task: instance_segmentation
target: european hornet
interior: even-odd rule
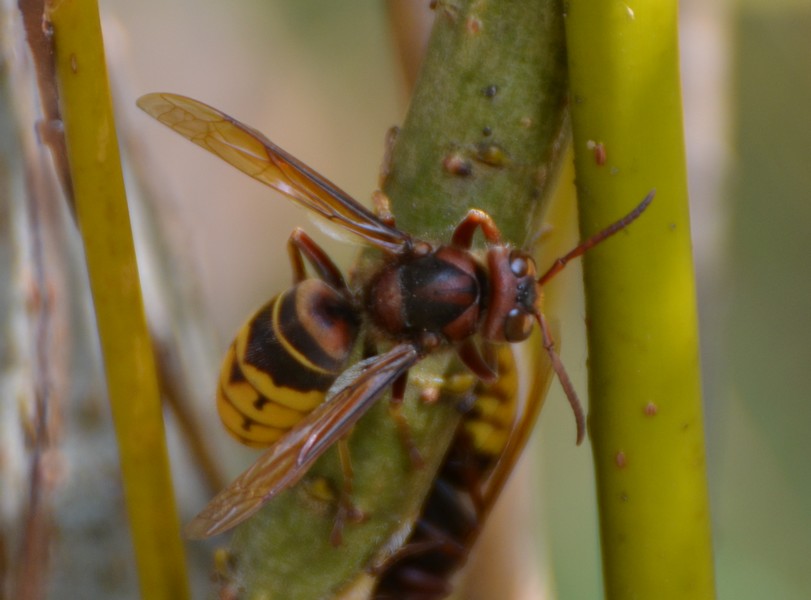
[[[377,581],[371,597],[375,600],[441,600],[453,591],[451,580],[456,572],[463,567],[492,508],[529,438],[551,379],[552,364],[542,356],[530,356],[533,366],[529,381],[520,386],[514,346],[503,344],[494,349],[499,376],[497,381],[489,383],[479,381],[466,402],[459,403],[464,410],[463,417],[408,540],[371,573]]]
[[[425,356],[441,347],[453,347],[461,360],[481,381],[494,382],[498,375],[483,357],[473,335],[479,335],[485,348],[494,344],[525,341],[537,320],[546,352],[575,413],[578,444],[584,438],[586,417],[555,349],[549,326],[541,310],[541,287],[571,260],[628,225],[641,214],[652,200],[653,192],[624,217],[577,246],[538,277],[534,261],[527,253],[504,244],[494,220],[482,210],[471,209],[456,227],[448,244],[436,244],[415,238],[394,226],[393,218],[377,216],[325,178],[284,151],[254,129],[201,102],[180,95],[158,93],[141,96],[137,105],[162,123],[256,179],[331,222],[365,240],[384,254],[383,264],[357,292],[349,289],[335,264],[315,242],[298,229],[289,237],[288,248],[295,284],[264,307],[242,329],[225,360],[220,385],[221,414],[230,430],[249,443],[272,443],[269,449],[215,498],[185,527],[188,538],[204,538],[226,531],[254,514],[269,500],[300,480],[319,456],[348,433],[361,416],[390,387],[392,407],[402,404],[409,369]],[[390,344],[389,350],[346,368],[363,321],[374,340]],[[475,230],[481,229],[488,244],[483,260],[470,252]],[[306,278],[304,262],[309,262],[317,277]],[[397,422],[407,438],[407,427],[401,416]]]

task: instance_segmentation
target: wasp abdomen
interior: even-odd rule
[[[469,413],[465,415],[462,426],[483,462],[495,462],[504,450],[512,433],[518,409],[518,397],[519,389],[518,372],[510,346],[502,345],[497,348],[495,359],[499,376],[497,381],[487,384],[479,382],[475,392],[476,400]]]
[[[411,334],[429,331],[441,333],[451,340],[460,340],[474,333],[478,325],[484,281],[479,265],[468,254],[451,247],[443,247],[437,251],[405,261],[393,264],[384,269],[371,285],[367,298],[367,304],[374,321],[387,331],[399,334]]]
[[[219,413],[227,429],[243,443],[256,446],[268,445],[278,439],[323,401],[325,394],[336,378],[345,368],[359,329],[359,322],[350,300],[343,294],[321,280],[309,278],[272,299],[255,313],[241,329],[226,356],[222,366],[217,401]]]

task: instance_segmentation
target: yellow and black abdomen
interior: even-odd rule
[[[324,400],[325,394],[340,373],[345,369],[359,331],[359,318],[347,294],[318,279],[306,279],[273,298],[253,315],[240,330],[226,355],[221,368],[217,397],[218,412],[227,430],[242,443],[256,447],[267,446],[279,439]]]
[[[441,599],[451,594],[453,574],[464,565],[491,506],[488,501],[495,499],[487,494],[488,479],[499,462],[515,429],[519,406],[519,377],[512,346],[506,344],[494,348],[496,354],[490,359],[495,361],[499,377],[495,382],[487,383],[479,381],[473,390],[474,401],[466,411],[410,536],[399,553],[381,569],[372,598],[376,600],[410,598]]]
[[[474,391],[476,399],[469,412],[465,414],[461,425],[466,434],[470,437],[472,446],[483,462],[495,463],[505,449],[514,428],[518,409],[519,378],[512,347],[508,345],[500,345],[495,348],[496,370],[499,376],[495,382],[487,383],[479,381]]]

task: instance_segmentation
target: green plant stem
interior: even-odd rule
[[[506,0],[495,4],[468,0],[452,3],[438,2],[432,37],[408,115],[393,149],[384,189],[390,199],[398,227],[428,241],[444,241],[469,208],[485,209],[496,219],[506,240],[522,247],[538,229],[546,194],[557,174],[566,134],[565,98],[566,90],[562,11],[557,0]],[[354,500],[368,517],[363,523],[346,527],[341,549],[332,548],[328,541],[334,518],[334,502],[318,501],[310,490],[318,477],[325,477],[336,490],[342,480],[333,450],[320,461],[300,485],[274,500],[236,533],[232,547],[238,567],[234,579],[252,594],[283,594],[285,598],[326,598],[367,578],[363,573],[397,548],[414,521],[459,419],[450,401],[427,407],[419,402],[420,383],[445,372],[452,352],[434,354],[412,371],[404,410],[426,465],[416,470],[409,462],[383,399],[358,425],[350,440],[354,474]],[[356,270],[361,277],[379,261],[377,253],[365,252]]]
[[[83,239],[120,458],[126,500],[136,557],[142,597],[153,599],[181,599],[189,597],[183,550],[179,535],[179,521],[174,502],[164,435],[161,407],[151,343],[145,320],[107,77],[98,8],[94,0],[63,0],[50,5],[48,15],[53,28],[57,80],[78,222]]]
[[[676,1],[648,0],[613,3],[596,0],[579,0],[568,3],[567,31],[581,231],[583,238],[626,213],[654,187],[658,193],[648,212],[626,230],[584,256],[589,352],[590,428],[597,476],[606,597],[613,599],[638,598],[710,598],[714,596],[710,520],[706,482],[696,308],[689,223],[679,81]]]

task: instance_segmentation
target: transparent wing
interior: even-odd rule
[[[258,458],[256,462],[220,493],[185,527],[184,534],[191,539],[206,538],[228,530],[251,516],[273,497],[298,482],[306,473],[314,461],[349,430],[394,381],[422,357],[412,344],[400,344],[384,354],[358,363],[340,378],[330,391],[327,401],[312,412],[286,435]]]
[[[394,254],[401,251],[411,243],[410,236],[384,223],[371,212],[335,185],[274,144],[259,132],[214,108],[191,98],[168,93],[152,93],[138,98],[137,105],[149,114],[181,135],[254,178],[286,195],[308,209],[358,235],[370,243]]]

